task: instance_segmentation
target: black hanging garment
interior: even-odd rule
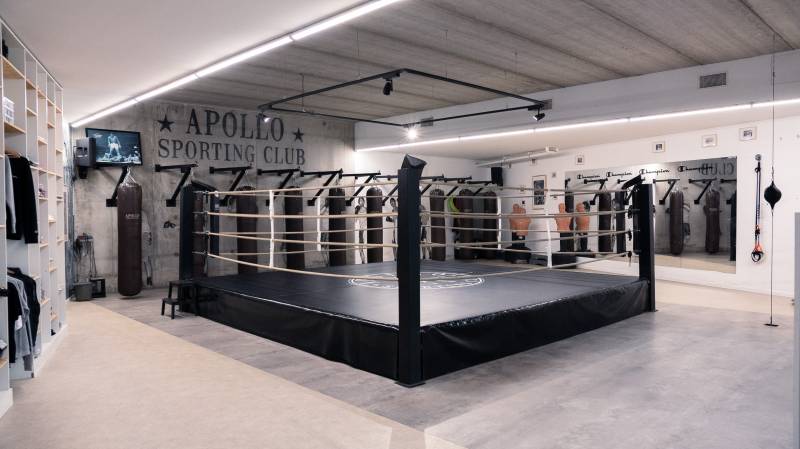
[[[30,310],[30,315],[29,317],[32,341],[34,345],[36,344],[37,334],[41,310],[40,302],[37,293],[37,286],[36,282],[33,278],[22,273],[19,268],[9,267],[8,270],[10,275],[23,282],[28,305]]]
[[[22,314],[19,292],[10,282],[7,286],[8,295],[7,300],[9,349],[9,359],[12,363],[16,362],[16,341],[14,323]]]
[[[669,233],[670,253],[676,256],[682,254],[684,247],[684,221],[683,217],[684,201],[684,196],[682,191],[675,191],[670,194],[669,203]]]
[[[25,244],[38,244],[37,196],[31,172],[31,164],[25,157],[15,157],[10,159],[10,164],[13,181],[14,197],[14,206],[16,223],[13,232],[7,222],[7,239],[20,240],[24,238]]]
[[[258,240],[251,239],[247,238],[243,239],[237,239],[237,259],[242,262],[253,264],[258,264],[258,256],[253,254],[258,253]],[[239,195],[235,198],[236,204],[236,214],[253,215],[258,214],[257,196]],[[236,222],[237,232],[246,237],[256,237],[252,234],[257,231],[258,222],[256,218],[250,217],[237,217]],[[237,270],[239,274],[254,273],[258,273],[258,268],[252,265],[237,264]],[[254,187],[246,186],[236,190],[245,192],[254,190]]]
[[[706,229],[705,250],[710,254],[715,254],[719,252],[720,244],[720,236],[721,232],[720,225],[720,191],[711,189],[707,192],[705,200],[704,210],[706,217]]]

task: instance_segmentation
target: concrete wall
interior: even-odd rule
[[[164,228],[167,222],[178,224],[179,208],[166,208],[165,201],[172,193],[181,177],[179,172],[154,173],[154,164],[175,164],[197,162],[200,166],[193,171],[193,179],[214,185],[225,191],[233,180],[232,174],[209,174],[209,167],[231,167],[251,164],[254,168],[243,180],[241,186],[253,186],[259,189],[277,187],[278,177],[255,176],[255,168],[269,169],[301,166],[304,170],[352,169],[353,165],[353,128],[351,124],[290,116],[282,117],[283,134],[276,123],[273,134],[261,121],[257,122],[255,112],[187,104],[149,102],[93,123],[91,127],[98,128],[139,131],[142,135],[144,165],[133,169],[133,177],[143,186],[143,255],[152,259],[154,285],[163,286],[170,280],[177,278],[178,228]],[[110,290],[116,290],[117,264],[117,228],[116,208],[105,208],[105,199],[110,197],[120,172],[118,168],[91,169],[87,180],[75,180],[75,233],[90,233],[95,239],[95,253],[99,275],[106,278]],[[233,219],[223,219],[222,230],[234,230]],[[72,129],[72,140],[85,136],[85,129]],[[231,239],[222,246],[221,251],[234,250],[235,242]],[[159,121],[165,117],[172,122],[171,128],[163,128]],[[81,278],[87,275],[87,267],[82,263],[78,268]],[[265,202],[259,200],[260,213],[267,213]],[[235,266],[227,265],[223,272],[235,271]],[[319,263],[317,259],[310,257],[310,264]],[[303,182],[318,182],[316,177]],[[303,135],[293,134],[299,130]]]

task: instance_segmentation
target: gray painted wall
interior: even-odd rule
[[[154,164],[199,163],[192,177],[226,191],[234,177],[229,174],[209,174],[209,166],[228,167],[252,164],[254,168],[241,183],[261,189],[277,187],[278,177],[255,176],[255,168],[273,169],[299,166],[306,170],[351,170],[354,165],[353,152],[354,131],[352,124],[294,116],[277,117],[270,125],[264,125],[254,111],[231,110],[219,107],[160,102],[148,102],[93,123],[90,127],[141,132],[144,165],[133,169],[133,177],[143,186],[143,255],[152,259],[154,286],[164,286],[170,280],[177,279],[178,228],[163,228],[166,221],[178,224],[179,208],[166,208],[165,201],[172,193],[181,177],[179,172],[154,173]],[[105,207],[105,199],[111,195],[120,172],[118,168],[91,169],[87,180],[75,180],[75,234],[88,233],[95,237],[95,254],[99,275],[106,278],[109,290],[116,290],[117,266],[117,244],[116,209]],[[214,264],[211,271],[218,273],[235,271],[235,266]],[[72,142],[85,136],[85,128],[78,128],[71,131]],[[88,272],[86,260],[77,265],[79,277],[85,278]],[[234,230],[234,219],[223,219],[222,230]],[[307,256],[307,264],[314,265],[321,262],[318,256],[311,254]],[[235,241],[230,240],[220,248],[223,252],[235,249]],[[172,122],[171,131],[159,123],[165,116]],[[264,201],[259,201],[260,213],[268,213]],[[314,220],[306,220],[307,229],[315,226]],[[266,242],[260,242],[259,251],[266,251]],[[319,183],[316,177],[305,182]],[[283,205],[278,201],[276,213]],[[314,207],[305,212],[314,214]],[[259,230],[267,230],[266,223]]]

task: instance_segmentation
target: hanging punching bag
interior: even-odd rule
[[[463,216],[458,219],[459,227],[465,228],[460,231],[460,243],[469,246],[474,246],[475,234],[473,230],[475,219]],[[472,196],[474,196],[473,192],[468,189],[462,189],[456,198],[456,206],[461,213],[469,214],[474,212],[474,202]],[[457,259],[474,259],[476,255],[475,249],[470,248],[458,248]]]
[[[683,191],[678,190],[671,193],[669,200],[669,232],[670,252],[675,256],[682,254],[684,247],[684,221],[683,217],[684,199]]]
[[[293,218],[285,220],[286,240],[305,240],[305,235],[300,233],[304,230],[303,221],[303,199],[301,190],[290,191],[285,193],[285,201],[284,210],[286,215],[296,215],[300,218]],[[295,254],[288,254],[286,259],[287,268],[298,270],[305,270],[305,259],[304,254],[299,251],[304,251],[304,244],[300,243],[287,243],[285,246],[287,252],[299,252]],[[279,244],[274,246],[278,248]]]
[[[244,262],[258,264],[258,255],[252,255],[258,252],[258,241],[251,239],[237,239],[237,246],[238,260]],[[237,214],[258,214],[257,197],[255,196],[239,195],[235,197]],[[257,218],[237,217],[236,222],[237,228],[237,232],[246,236],[254,237],[253,233],[257,231]],[[241,264],[237,264],[238,274],[253,273],[258,273],[258,268],[253,266]],[[255,188],[248,186],[237,189],[239,191],[251,191]]]
[[[346,203],[344,190],[340,188],[329,189],[327,201],[328,201],[328,212],[329,216],[341,215],[345,211]],[[345,247],[340,245],[336,245],[329,248],[329,266],[342,266],[347,264],[347,251],[341,251]],[[329,218],[328,225],[329,231],[342,231],[346,229],[346,219],[342,218]],[[346,242],[347,233],[343,232],[328,232],[328,242],[342,243]]]
[[[599,234],[607,234],[611,231],[612,215],[608,214],[598,215],[598,228]],[[607,192],[599,194],[599,212],[608,212],[612,211],[612,203],[611,194]],[[598,237],[598,248],[599,252],[612,252],[612,237],[609,235],[602,235]]]
[[[370,217],[366,219],[368,231],[367,232],[367,244],[383,244],[383,217]],[[366,205],[368,214],[378,214],[382,213],[383,205],[383,193],[381,189],[374,187],[367,190],[367,196]],[[367,248],[367,258],[369,263],[383,262],[383,247]]]
[[[625,209],[626,192],[616,192],[614,196],[614,210],[619,212]],[[625,234],[617,234],[614,236],[616,243],[616,253],[623,253],[627,251],[627,243]],[[624,231],[626,226],[626,219],[624,213],[618,213],[614,216],[615,226],[615,231],[618,232]]]
[[[117,205],[118,240],[118,290],[121,295],[128,296],[134,296],[141,292],[142,288],[142,219],[141,215],[142,205],[142,188],[133,178],[129,172],[118,188]]]
[[[435,215],[430,218],[431,228],[431,243],[444,245],[446,242],[445,218],[441,215]],[[430,192],[430,209],[431,213],[444,213],[445,209],[445,192],[440,189],[435,189]],[[431,249],[431,259],[438,261],[446,261],[446,247],[442,246],[433,246]]]
[[[737,193],[735,190],[730,200],[731,201],[729,231],[729,237],[730,241],[729,248],[729,261],[736,261],[736,246],[737,226],[736,222],[737,212]]]
[[[705,250],[710,254],[716,254],[720,248],[720,236],[721,232],[720,225],[720,191],[712,189],[707,192],[705,200],[704,210],[706,217],[706,229]]]

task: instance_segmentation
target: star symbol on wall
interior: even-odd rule
[[[295,137],[295,142],[299,141],[302,142],[303,142],[303,138],[304,132],[303,134],[299,128],[298,128],[296,132],[293,132],[293,133]]]
[[[160,131],[162,131],[166,130],[170,132],[172,132],[171,128],[174,123],[175,122],[169,120],[167,114],[165,113],[164,119],[155,121],[161,125]]]

